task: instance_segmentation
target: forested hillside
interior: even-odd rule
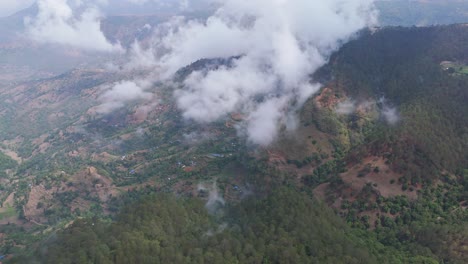
[[[107,127],[92,119],[86,122],[88,128],[112,139],[121,139],[120,149],[105,148],[116,156],[106,163],[104,158],[92,160],[95,167],[77,171],[67,182],[55,185],[60,207],[50,202],[47,211],[37,204],[37,209],[49,213],[46,223],[60,227],[52,230],[45,226],[27,229],[32,237],[23,235],[16,224],[6,225],[1,231],[9,236],[1,249],[6,253],[14,253],[11,263],[377,263],[468,263],[468,27],[463,25],[425,28],[385,28],[372,32],[363,32],[331,57],[330,62],[313,76],[324,87],[300,109],[300,126],[294,133],[283,131],[279,140],[269,147],[259,148],[237,139],[233,127],[244,117],[234,114],[222,122],[202,127],[182,123],[168,98],[156,125],[150,123],[141,137],[124,137],[131,129],[116,114],[107,116]],[[178,72],[181,79],[191,70],[230,62],[221,60],[202,60]],[[93,204],[68,210],[69,204],[80,199],[90,185],[98,194],[86,192]],[[198,145],[181,143],[189,134],[201,137],[209,133],[216,136],[216,141],[200,140]],[[114,192],[101,194],[113,182],[118,184]],[[5,170],[19,165],[6,158]],[[86,135],[75,139],[87,146]],[[27,169],[31,172],[39,166],[32,162]],[[26,245],[26,251],[14,244]],[[115,132],[120,125],[123,131]]]
[[[199,200],[191,198],[175,198],[170,195],[156,195],[146,196],[137,203],[120,213],[117,221],[111,224],[98,219],[77,220],[71,227],[51,238],[43,244],[35,255],[28,259],[18,259],[12,263],[34,262],[71,263],[375,263],[379,261],[386,263],[436,263],[430,257],[422,256],[411,257],[390,248],[386,248],[369,235],[352,230],[328,208],[304,195],[287,188],[278,188],[265,199],[248,199],[236,206],[226,208],[222,216],[210,216]],[[421,254],[432,255],[427,251]]]
[[[459,171],[466,168],[468,141],[468,103],[468,75],[463,72],[463,67],[468,64],[468,29],[465,25],[428,28],[387,28],[361,38],[346,45],[332,60],[334,81],[332,85],[343,90],[350,98],[373,98],[377,100],[383,98],[400,112],[401,119],[398,124],[381,129],[377,126],[376,133],[370,134],[366,145],[367,151],[382,154],[392,148],[390,160],[402,165],[402,171],[415,166],[424,171],[411,171],[411,177],[429,179],[434,176],[438,170]],[[443,65],[450,62],[460,63],[457,69]]]
[[[358,39],[349,43],[333,56],[331,63],[316,75],[323,79],[334,92],[330,101],[337,100],[331,110],[321,110],[334,118],[330,123],[346,128],[344,134],[348,144],[338,144],[340,150],[345,149],[341,159],[342,167],[333,167],[328,174],[328,179],[315,190],[315,194],[321,197],[342,214],[352,226],[373,230],[382,243],[399,248],[412,248],[411,242],[430,249],[442,260],[451,263],[463,263],[467,261],[466,244],[468,240],[467,228],[468,216],[466,209],[468,195],[468,75],[464,72],[468,61],[468,29],[464,24],[426,28],[388,28],[366,33]],[[353,109],[345,114],[339,113],[339,106],[344,102],[353,105]],[[438,239],[434,239],[431,232],[436,232]],[[307,183],[314,177],[306,177]]]

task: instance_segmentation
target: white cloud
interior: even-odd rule
[[[357,107],[355,102],[350,100],[345,100],[345,101],[338,103],[338,104],[335,110],[336,113],[344,115],[348,115],[354,112],[355,112]]]
[[[163,0],[125,0],[128,2],[133,4],[144,5],[142,4],[152,3],[156,4],[161,7],[176,7],[180,9],[180,10],[184,10],[188,8],[190,6],[190,2],[192,1],[186,0],[171,1]]]
[[[101,15],[96,4],[107,4],[105,0],[91,2],[78,0],[70,3],[66,0],[38,0],[38,13],[36,17],[25,19],[25,24],[27,28],[27,35],[36,41],[43,43],[53,43],[77,47],[85,50],[110,52],[121,51],[120,45],[109,43],[100,29],[100,19]],[[82,8],[82,12],[75,11]]]
[[[186,144],[190,145],[194,145],[202,143],[211,139],[213,139],[213,135],[211,133],[205,132],[192,132],[183,135],[184,141]]]
[[[383,97],[378,100],[378,105],[379,103],[381,117],[389,124],[391,125],[395,125],[400,119],[400,117],[398,113],[397,108],[390,105],[390,104],[385,97]]]
[[[387,123],[391,125],[394,125],[400,120],[398,112],[396,108],[385,106],[382,110],[382,115]]]
[[[0,17],[8,16],[13,14],[32,5],[35,1],[36,0],[1,0],[0,3]]]
[[[115,84],[112,88],[104,93],[99,99],[103,103],[98,106],[96,112],[100,114],[106,114],[116,110],[125,107],[126,103],[138,100],[147,99],[151,99],[153,95],[150,93],[144,91],[145,84],[138,84],[135,82],[128,81],[124,81]]]
[[[198,184],[198,191],[208,191],[209,193],[208,199],[205,205],[205,206],[210,213],[214,213],[221,207],[225,205],[225,201],[222,196],[219,192],[216,181],[210,186],[206,186],[202,184]]]
[[[250,141],[256,144],[267,145],[275,139],[281,127],[291,128],[295,121],[294,113],[320,86],[311,83],[310,74],[326,63],[330,55],[344,42],[348,40],[360,29],[375,23],[375,11],[372,0],[211,0],[219,7],[214,14],[204,21],[196,20],[187,21],[183,18],[177,17],[156,28],[152,46],[144,49],[136,42],[129,53],[134,58],[126,67],[130,69],[141,67],[158,69],[164,78],[169,78],[182,67],[203,58],[231,58],[232,64],[201,72],[193,72],[184,82],[184,88],[175,91],[177,103],[185,118],[201,122],[211,122],[223,118],[231,112],[241,112],[247,117],[242,127]],[[36,41],[69,45],[92,51],[121,51],[120,45],[110,44],[100,29],[100,8],[112,4],[112,0],[38,0],[39,14],[25,21],[28,35]],[[121,82],[100,97],[103,103],[99,108],[101,113],[109,112],[124,106],[128,102],[151,96],[135,82]],[[167,5],[175,2],[146,0],[126,0],[134,4],[144,4],[151,1]],[[195,1],[178,1],[183,9]]]
[[[318,85],[310,84],[310,74],[326,63],[330,54],[359,30],[376,22],[372,0],[331,0],[327,1],[317,0],[226,0],[219,2],[220,8],[205,21],[184,21],[179,18],[161,27],[153,47],[154,60],[165,72],[163,76],[169,77],[182,67],[203,58],[232,58],[232,65],[219,67],[205,72],[194,72],[184,82],[184,88],[175,92],[178,104],[184,113],[184,117],[201,122],[210,122],[225,117],[229,112],[240,111],[248,116],[243,129],[247,132],[250,142],[267,146],[275,137],[280,127],[293,123],[290,119],[294,111],[314,93],[318,90]]]
[[[283,98],[274,98],[266,101],[258,106],[250,115],[248,119],[246,131],[249,140],[258,144],[263,145],[267,145],[271,143],[277,136],[279,130],[278,125],[283,117],[283,108],[286,107],[287,101]]]
[[[143,4],[148,2],[148,0],[126,0],[129,2],[135,4]]]
[[[140,42],[139,44],[136,40],[127,51],[128,57],[129,57],[129,61],[124,65],[124,69],[127,70],[142,69],[149,68],[153,68],[157,66],[157,64],[153,57],[154,57],[154,51],[151,47],[147,49],[142,48]]]

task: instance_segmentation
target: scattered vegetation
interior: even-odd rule
[[[15,152],[22,160],[21,164],[0,153],[0,170],[3,196],[13,194],[14,207],[5,208],[0,219],[17,214],[22,221],[3,226],[0,232],[5,234],[0,253],[15,255],[12,263],[212,263],[466,263],[468,179],[466,164],[468,145],[468,106],[466,102],[468,81],[465,66],[468,60],[467,27],[458,25],[428,28],[385,28],[373,33],[363,32],[361,37],[346,45],[331,58],[331,63],[316,74],[316,79],[328,84],[327,91],[310,100],[301,111],[301,134],[304,138],[298,151],[293,144],[278,143],[278,153],[272,162],[269,150],[253,150],[238,138],[230,118],[218,123],[202,126],[184,122],[172,104],[169,89],[162,89],[160,106],[141,124],[129,118],[134,112],[133,107],[105,116],[83,114],[89,105],[76,106],[78,94],[68,91],[70,107],[80,111],[76,116],[49,122],[51,112],[38,117],[32,112],[17,119],[24,124],[35,117],[39,124],[28,127],[15,126],[12,117],[0,117],[1,135],[7,139],[1,147]],[[211,215],[203,203],[211,195],[198,185],[215,181],[227,204]],[[372,110],[338,115],[332,105],[347,99],[372,103]],[[44,194],[31,203],[35,210],[43,211],[43,219],[27,230],[21,225],[30,220],[23,210],[33,197],[32,193],[39,185]],[[398,111],[398,123],[388,125],[381,113],[388,102]],[[384,195],[379,191],[389,185],[399,192]],[[78,85],[92,86],[103,82],[92,78]],[[350,177],[363,183],[358,189],[345,180]],[[457,62],[446,69],[442,61]],[[13,106],[5,105],[5,112],[14,111]],[[11,132],[15,129],[21,129],[19,137]],[[318,189],[325,190],[322,196],[316,195]],[[181,77],[191,69],[182,69]],[[281,154],[281,145],[288,150]],[[324,198],[325,204],[315,199]]]

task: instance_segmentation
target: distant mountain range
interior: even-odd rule
[[[380,11],[379,20],[382,26],[414,26],[412,25],[421,26],[436,25],[460,23],[468,23],[468,1],[458,0],[447,0],[443,1],[435,0],[382,0],[376,1],[376,5]]]

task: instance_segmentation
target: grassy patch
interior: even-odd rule
[[[14,207],[9,206],[5,208],[2,208],[0,211],[0,220],[4,220],[3,219],[12,217],[17,215],[17,213]]]
[[[464,66],[459,68],[458,73],[464,74],[468,75],[468,66]]]
[[[461,74],[468,75],[468,65],[462,64],[464,63],[453,62],[451,63],[445,63],[442,65],[444,69],[450,73],[455,74]]]

